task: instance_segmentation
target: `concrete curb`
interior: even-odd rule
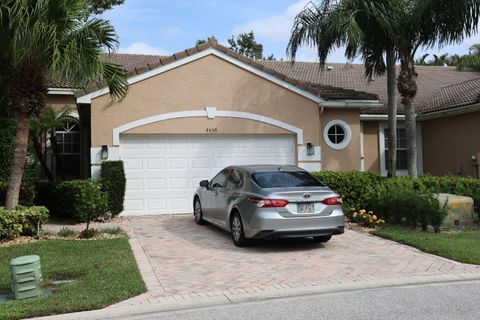
[[[168,302],[156,304],[140,305],[135,305],[126,307],[110,308],[98,310],[43,317],[34,319],[49,320],[81,320],[104,319],[115,319],[121,317],[131,317],[145,314],[208,307],[279,298],[344,292],[351,291],[408,286],[475,281],[480,281],[480,273],[466,273],[462,274],[457,274],[429,276],[420,276],[380,280],[367,281],[328,285],[268,290],[253,293],[237,294],[227,294],[205,298],[197,298],[189,300]]]

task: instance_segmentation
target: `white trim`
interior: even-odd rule
[[[364,126],[363,122],[360,122],[360,169],[363,173],[365,170],[365,160],[364,143]]]
[[[320,162],[321,160],[321,147],[319,146],[314,146],[314,154],[310,156],[308,155],[307,150],[307,146],[299,146],[297,147],[298,161],[300,162],[304,161],[308,162],[315,161]]]
[[[298,167],[299,167],[310,172],[316,172],[321,171],[321,163],[319,162],[298,162]]]
[[[112,144],[117,147],[120,143],[120,135],[121,133],[135,128],[153,123],[172,119],[196,117],[208,117],[207,110],[193,110],[191,111],[186,111],[166,113],[153,116],[137,120],[123,125],[113,129],[113,139]],[[215,115],[216,117],[237,118],[257,121],[265,123],[287,130],[296,134],[297,136],[297,144],[303,144],[303,131],[302,129],[275,119],[260,115],[246,112],[226,111],[216,111]]]
[[[388,115],[381,114],[377,115],[365,114],[361,114],[360,117],[361,120],[366,121],[387,121],[388,119]],[[397,115],[397,119],[400,120],[404,120],[406,116],[402,115]]]
[[[375,108],[384,107],[383,103],[382,103],[377,100],[340,100],[336,101],[327,101],[320,104],[322,107],[329,108],[363,108],[361,109]]]
[[[48,88],[48,89],[47,93],[50,95],[74,95],[75,93],[75,89],[67,88]]]
[[[279,85],[287,89],[295,92],[317,103],[324,102],[324,100],[309,92],[301,89],[293,85],[274,76],[249,65],[213,48],[210,48],[203,51],[199,52],[163,66],[161,66],[141,74],[130,77],[127,81],[130,85],[171,70],[209,55],[214,55],[255,74]],[[95,98],[108,93],[109,92],[108,88],[103,88],[98,90],[77,98],[77,103],[91,103],[91,100]]]
[[[98,180],[100,177],[100,175],[101,163],[106,160],[101,160],[101,148],[97,147],[91,147],[90,150],[91,178],[94,180]],[[119,160],[121,160],[120,152],[120,148],[119,147],[115,147],[109,146],[108,149],[108,161]]]
[[[350,143],[352,139],[352,131],[350,127],[347,122],[344,121],[339,119],[335,119],[330,121],[325,125],[323,132],[323,138],[326,144],[331,148],[337,150],[342,150],[346,148]],[[343,128],[345,132],[345,137],[343,141],[341,143],[337,144],[331,142],[328,136],[328,131],[333,125],[337,125]]]
[[[385,161],[386,157],[385,137],[384,130],[389,127],[387,122],[379,122],[379,145],[380,167],[380,171],[382,176],[387,176],[386,163]],[[417,142],[416,140],[417,148],[417,175],[424,175],[423,162],[423,145],[422,128],[421,124],[417,121]],[[408,176],[408,170],[400,170],[396,169],[397,176]],[[397,124],[397,129],[404,129],[405,127],[404,123]]]

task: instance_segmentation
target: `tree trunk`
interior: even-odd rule
[[[404,106],[405,110],[405,125],[407,145],[407,154],[408,174],[411,176],[417,176],[417,159],[416,136],[416,124],[415,109],[412,104]]]
[[[40,139],[36,133],[35,133],[33,134],[32,135],[32,140],[34,148],[38,161],[39,161],[43,171],[45,175],[50,182],[54,182],[54,177],[52,173],[49,168],[48,168],[42,148],[42,144],[40,140]]]
[[[29,132],[29,126],[31,118],[31,114],[20,112],[16,112],[17,123],[16,134],[16,143],[14,155],[12,163],[10,176],[6,196],[6,201],[5,205],[6,209],[11,210],[15,209],[19,201],[19,195],[25,163],[27,151]]]
[[[396,177],[397,157],[397,104],[398,106],[397,97],[397,91],[396,68],[395,62],[396,60],[396,53],[393,47],[391,47],[386,51],[387,73],[388,111],[388,161],[387,165],[388,171],[388,177]]]
[[[397,87],[402,97],[402,104],[404,108],[405,116],[405,124],[407,144],[407,156],[408,172],[410,176],[417,176],[417,160],[416,137],[416,124],[415,109],[413,105],[413,101],[418,89],[416,82],[417,74],[414,68],[414,60],[411,54],[413,50],[410,48],[403,48],[400,52],[401,70],[398,79]]]

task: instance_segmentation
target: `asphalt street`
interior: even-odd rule
[[[286,319],[290,320],[349,319],[406,319],[410,320],[421,319],[449,320],[480,319],[480,281],[472,282],[447,283],[364,290],[269,300],[204,308],[198,309],[146,314],[138,316],[130,316],[116,319],[126,319],[145,320],[149,319],[172,320],[185,320],[196,319],[215,320],[226,319],[230,320],[251,319]]]

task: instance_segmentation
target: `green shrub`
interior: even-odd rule
[[[72,229],[64,227],[62,227],[62,228],[58,233],[57,232],[58,236],[65,238],[75,238],[77,236],[78,232]]]
[[[73,180],[59,183],[57,187],[58,195],[58,199],[61,199],[60,204],[58,209],[67,216],[69,216],[78,222],[87,222],[87,224],[91,221],[107,212],[108,208],[107,196],[104,192],[100,190],[100,186],[96,183],[90,180]]]
[[[36,189],[35,185],[39,179],[39,172],[37,166],[31,166],[27,165],[25,168],[20,189],[19,200],[19,205],[30,206],[34,205],[36,196]],[[0,180],[0,203],[4,205],[8,186],[8,179],[4,180]]]
[[[415,227],[420,224],[425,231],[428,225],[433,226],[437,232],[446,214],[445,208],[440,206],[439,202],[432,190],[424,185],[421,179],[410,177],[399,177],[386,180],[370,192],[369,196],[372,209],[389,223],[399,224],[402,223]]]
[[[14,210],[6,210],[0,207],[0,240],[14,238],[23,235],[32,236],[37,234],[40,226],[48,220],[49,213],[47,208],[38,206],[32,207],[27,207],[19,206]]]
[[[380,175],[375,173],[354,171],[342,172],[325,171],[313,173],[315,177],[327,185],[343,197],[346,208],[353,208],[358,209],[369,208],[370,201],[369,200],[368,195],[371,189],[372,189],[384,180]]]
[[[101,166],[101,177],[100,182],[102,191],[106,192],[108,197],[108,203],[109,209],[112,215],[117,215],[123,211],[123,205],[125,193],[126,185],[126,179],[124,169],[123,161],[104,161]]]
[[[0,147],[1,145],[0,154],[0,181],[7,181],[10,175],[10,168],[13,157],[15,146],[15,124],[13,119],[5,118],[0,118]]]
[[[72,180],[58,183],[42,183],[38,186],[39,198],[37,203],[46,206],[50,211],[53,216],[72,219],[78,222],[89,222],[104,214],[108,211],[107,194],[100,190],[100,185],[90,180]]]

